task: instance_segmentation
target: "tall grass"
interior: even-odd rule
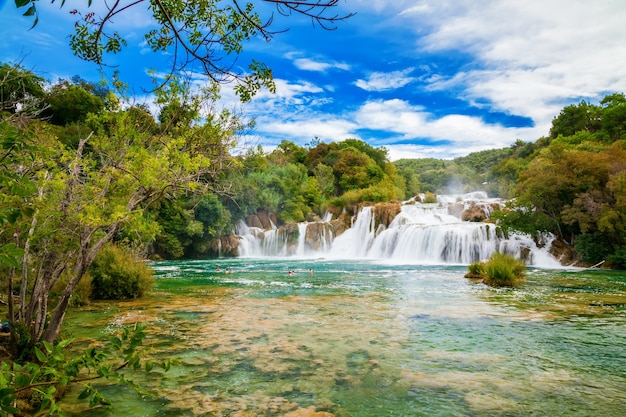
[[[494,286],[513,286],[517,285],[524,280],[526,266],[519,260],[510,255],[505,254],[495,251],[485,265],[485,277],[484,282],[489,285]]]
[[[515,286],[524,280],[526,266],[519,260],[510,255],[504,254],[500,252],[494,252],[487,262],[474,262],[468,266],[468,272],[464,277],[471,278],[482,278],[485,284],[496,287]]]

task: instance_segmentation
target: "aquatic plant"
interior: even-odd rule
[[[464,276],[467,278],[473,278],[480,279],[484,278],[485,274],[485,266],[484,262],[477,261],[468,265],[468,273]]]
[[[514,286],[519,284],[524,279],[525,271],[525,265],[521,261],[510,255],[499,252],[494,252],[484,266],[484,281],[487,285],[499,287],[506,286]]]

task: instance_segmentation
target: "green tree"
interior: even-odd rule
[[[626,98],[623,93],[619,94],[613,94],[605,97],[600,103],[602,106],[602,128],[608,135],[611,141],[618,140],[626,138]]]
[[[40,100],[45,96],[44,87],[44,79],[25,69],[18,65],[10,65],[3,62],[0,66],[0,113],[5,111],[14,114],[20,111],[32,112],[40,109]]]
[[[72,123],[80,122],[84,122],[89,114],[97,114],[104,110],[105,104],[103,99],[91,93],[80,86],[66,82],[68,81],[61,81],[52,87],[45,97],[44,102],[47,106],[42,113],[42,117],[46,118],[50,118],[51,123],[62,126]]]
[[[588,103],[582,100],[578,105],[570,105],[563,108],[558,116],[553,120],[550,132],[550,137],[555,138],[561,135],[566,136],[570,136],[580,131],[597,132],[600,128],[600,111],[599,107]]]
[[[385,172],[366,154],[352,147],[346,147],[336,152],[338,157],[336,161],[333,165],[333,169],[340,192],[343,192],[368,187],[382,180]]]
[[[88,10],[92,3],[88,0],[86,9],[74,9],[70,12],[76,15],[75,33],[70,36],[70,45],[76,56],[101,65],[106,62],[105,55],[119,53],[127,44],[126,39],[114,29],[116,18],[120,13],[126,13],[131,9],[149,10],[147,19],[152,19],[157,25],[150,25],[143,35],[144,41],[154,52],[172,55],[170,77],[183,72],[189,67],[197,64],[210,79],[217,83],[237,82],[236,90],[242,101],[248,101],[260,88],[267,88],[271,91],[275,90],[271,69],[261,62],[251,60],[247,66],[234,65],[247,42],[255,38],[262,38],[269,41],[283,29],[273,30],[274,15],[264,19],[259,14],[254,4],[250,2],[243,4],[236,0],[225,1],[213,0],[181,1],[159,0],[139,0],[129,3],[117,1],[105,4],[107,12],[100,14]],[[281,15],[303,15],[311,19],[315,25],[328,29],[334,29],[336,22],[348,18],[351,14],[340,15],[332,11],[337,7],[338,0],[309,1],[267,0],[266,3],[274,4]],[[40,18],[36,0],[16,0],[16,6],[26,8],[25,16],[33,16],[35,26]]]
[[[52,343],[57,337],[72,294],[101,249],[113,240],[122,238],[129,245],[143,246],[154,239],[159,227],[146,213],[151,206],[164,199],[174,199],[183,194],[202,193],[210,186],[214,162],[207,148],[206,129],[199,123],[178,131],[176,136],[162,135],[158,138],[144,129],[137,129],[132,113],[125,111],[107,111],[90,116],[86,123],[92,132],[79,141],[75,149],[64,148],[56,139],[52,128],[44,123],[31,123],[27,130],[11,129],[4,133],[5,137],[23,136],[33,143],[30,153],[11,153],[3,163],[3,172],[13,172],[34,184],[25,192],[17,193],[8,176],[2,189],[3,209],[11,213],[21,210],[23,215],[0,231],[3,245],[12,242],[21,250],[21,258],[14,268],[15,278],[19,277],[19,304],[10,320],[27,330],[25,335],[16,335],[33,344],[41,340]],[[50,298],[51,290],[63,276],[69,277],[57,300]],[[229,146],[228,134],[217,137]]]
[[[327,166],[322,163],[318,163],[313,172],[318,184],[320,191],[325,198],[330,198],[334,193],[335,187],[333,170],[332,167]]]

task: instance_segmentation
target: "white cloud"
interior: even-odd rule
[[[374,72],[370,74],[367,80],[360,79],[355,82],[355,85],[364,90],[369,91],[385,91],[400,88],[410,83],[416,79],[409,76],[414,70],[412,67],[401,71],[381,72]]]
[[[424,139],[434,142],[443,141],[448,142],[453,150],[445,152],[457,156],[487,148],[497,148],[509,146],[517,139],[530,140],[539,137],[535,128],[507,128],[497,124],[488,124],[476,117],[457,114],[451,114],[438,118],[419,106],[411,106],[408,102],[397,99],[392,100],[378,100],[367,102],[355,113],[354,118],[359,127],[369,129],[397,133],[395,141],[402,140],[406,141]]]
[[[311,59],[307,58],[298,58],[293,61],[293,63],[297,68],[302,70],[320,72],[324,72],[330,69],[338,69],[346,71],[350,69],[350,67],[347,63],[327,62],[315,61]]]
[[[621,3],[604,0],[592,2],[560,0],[514,2],[499,0],[471,7],[461,2],[460,7],[452,9],[449,3],[430,2],[429,13],[413,15],[417,20],[428,18],[434,30],[420,41],[424,51],[461,51],[476,56],[475,68],[448,79],[437,88],[461,87],[467,101],[488,101],[499,111],[530,117],[547,132],[550,120],[562,106],[580,98],[597,99],[607,92],[623,90],[626,68],[618,57],[626,56],[625,30],[623,24],[626,19],[626,7]]]
[[[271,119],[264,117],[259,121],[257,133],[267,137],[287,139],[302,145],[317,137],[326,142],[332,141],[343,140],[347,138],[359,138],[353,133],[357,127],[354,123],[343,119],[326,116],[314,116],[310,118],[302,118],[294,120]]]

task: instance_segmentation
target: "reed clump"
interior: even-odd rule
[[[468,272],[465,277],[473,279],[481,279],[485,284],[496,287],[511,287],[516,286],[524,281],[526,268],[523,262],[510,255],[499,252],[494,252],[487,262],[474,262],[468,266]]]

